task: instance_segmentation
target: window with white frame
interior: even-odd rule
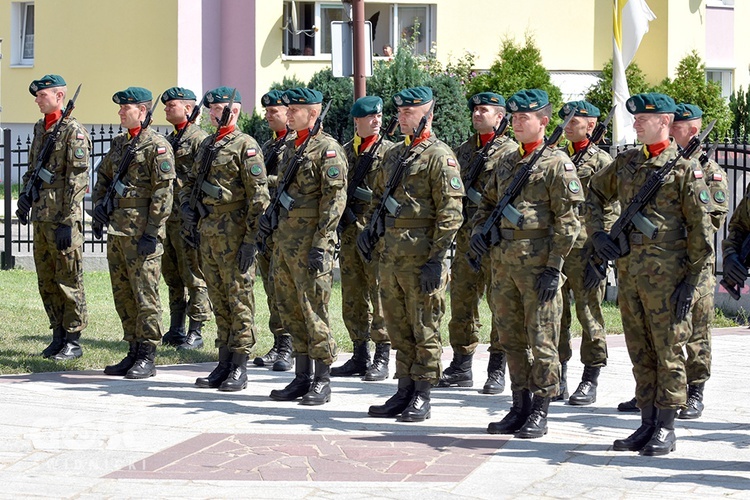
[[[394,47],[403,43],[413,44],[415,54],[428,54],[435,40],[434,31],[434,6],[426,5],[394,4],[392,8],[392,40]]]
[[[285,1],[284,6],[284,33],[283,54],[290,56],[315,56],[331,54],[331,23],[335,21],[347,21],[349,17],[341,3],[336,3],[293,1]]]
[[[11,5],[11,25],[12,45],[11,64],[18,65],[33,65],[34,61],[34,35],[35,31],[34,14],[34,2],[13,2]]]
[[[706,79],[709,81],[713,81],[719,83],[722,93],[722,97],[728,99],[731,95],[733,91],[733,70],[729,69],[706,69]]]

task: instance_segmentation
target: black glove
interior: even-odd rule
[[[384,217],[380,217],[376,219],[375,218],[373,226],[374,232],[374,233],[378,238],[382,238],[384,236],[385,232],[385,221]]]
[[[311,272],[317,272],[322,273],[324,270],[324,250],[320,248],[316,247],[312,247],[308,254],[308,270]]]
[[[594,265],[589,262],[585,268],[584,277],[583,283],[586,290],[592,290],[600,286],[603,280],[604,279],[600,278],[594,268]]]
[[[197,212],[191,208],[187,201],[180,206],[182,219],[184,225],[193,226],[198,225],[199,219]]]
[[[26,193],[21,193],[18,199],[17,204],[17,208],[18,210],[27,214],[31,209],[32,205],[30,197]]]
[[[237,261],[239,270],[243,274],[247,272],[255,260],[257,249],[255,245],[250,243],[242,243],[239,249],[237,256]]]
[[[688,315],[693,300],[693,296],[696,287],[686,281],[682,281],[676,288],[669,301],[675,306],[675,317],[678,322],[683,321]]]
[[[374,245],[369,236],[369,232],[367,228],[358,235],[356,243],[358,249],[363,258],[369,261],[370,260],[366,257],[371,255]]]
[[[475,255],[480,258],[489,251],[488,243],[479,232],[471,237],[469,244],[470,248]]]
[[[621,256],[620,248],[609,236],[605,231],[598,231],[593,233],[591,238],[596,252],[603,259],[609,261],[613,261]]]
[[[55,229],[55,236],[56,246],[58,251],[63,251],[69,248],[72,244],[72,227],[62,224]]]
[[[109,222],[109,217],[106,212],[102,204],[100,203],[95,206],[93,213],[93,219],[98,223],[103,226],[107,226]]]
[[[723,260],[723,276],[730,284],[742,287],[747,279],[748,277],[748,271],[746,266],[740,262],[739,257],[736,253],[732,253],[732,254],[725,256]]]
[[[555,268],[547,267],[538,277],[534,289],[538,291],[538,298],[541,304],[552,300],[555,296],[559,287],[560,275],[560,271]]]
[[[95,221],[92,225],[92,232],[94,236],[97,240],[101,240],[103,237],[103,230],[104,226]]]
[[[140,256],[147,256],[155,253],[158,241],[155,237],[148,234],[143,234],[138,243],[137,247],[137,251]]]
[[[492,247],[499,246],[501,242],[502,236],[501,238],[501,233],[499,229],[496,225],[493,225],[490,231],[489,238],[489,245]]]
[[[265,211],[258,219],[258,223],[259,235],[264,238],[266,238],[272,234],[274,230],[278,225],[278,216],[275,212],[271,212],[270,215]]]
[[[442,266],[440,262],[432,260],[428,260],[420,269],[421,273],[420,280],[421,288],[422,292],[428,294],[433,292],[441,285],[442,271]]]

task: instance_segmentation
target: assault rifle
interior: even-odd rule
[[[322,123],[330,108],[332,101],[330,99],[324,110],[314,123],[313,127],[309,129],[309,133],[307,137],[297,150],[287,166],[282,179],[279,183],[274,198],[264,212],[263,217],[267,217],[272,223],[271,234],[260,236],[257,246],[261,254],[265,254],[267,250],[267,240],[278,227],[278,217],[280,209],[282,206],[288,211],[292,211],[294,207],[295,201],[287,192],[291,183],[295,180],[297,172],[304,160],[305,151],[311,139],[319,133]]]
[[[34,169],[24,187],[22,194],[27,196],[33,202],[37,202],[40,197],[39,189],[41,181],[51,184],[55,181],[54,173],[49,171],[45,167],[49,160],[61,132],[61,127],[64,120],[69,117],[75,107],[75,102],[79,94],[82,84],[79,84],[73,98],[69,100],[62,112],[62,116],[55,126],[51,134],[46,137],[43,144]],[[17,209],[16,214],[20,222],[24,225],[28,224],[28,212]]]
[[[367,233],[370,241],[374,245],[380,238],[383,234],[380,228],[384,228],[386,210],[394,217],[398,217],[402,208],[400,204],[393,198],[393,194],[397,188],[407,168],[411,164],[410,157],[411,153],[416,145],[418,139],[422,134],[426,127],[428,118],[434,108],[436,99],[433,98],[430,108],[420,120],[416,129],[414,129],[412,139],[409,145],[399,158],[396,167],[390,176],[387,182],[382,196],[376,207],[368,224],[363,231]],[[361,255],[368,262],[372,261],[372,252]]]
[[[611,108],[609,113],[603,122],[597,122],[597,123],[593,131],[588,137],[589,140],[585,147],[576,153],[572,159],[575,166],[579,166],[579,165],[588,149],[591,144],[598,144],[602,139],[607,130],[607,128],[614,115],[615,108],[617,107],[617,103]]]
[[[556,127],[550,137],[545,139],[543,146],[535,152],[531,159],[517,171],[511,182],[505,190],[503,196],[496,205],[483,225],[480,234],[484,240],[490,243],[490,237],[493,227],[497,227],[503,216],[518,228],[522,228],[524,219],[522,214],[511,205],[526,184],[536,164],[542,157],[546,149],[552,147],[559,142],[565,128],[575,114],[575,110],[571,110],[560,125]],[[481,268],[481,256],[474,255],[471,250],[465,255],[471,267],[478,273]]]
[[[160,96],[153,100],[153,104],[141,123],[138,134],[132,138],[126,148],[117,170],[100,203],[104,209],[108,219],[114,210],[114,202],[115,194],[118,193],[122,196],[126,187],[122,181],[127,173],[128,168],[134,157],[138,144],[143,133],[150,124],[152,119],[152,114],[159,102]],[[103,224],[95,220],[92,223],[92,231],[97,239],[101,239],[103,232]]]
[[[278,155],[285,142],[285,138],[289,136],[284,136],[284,138],[278,139],[273,145],[269,151],[268,155],[264,156],[266,171],[267,175],[276,175],[278,170]]]
[[[202,100],[198,102],[187,117],[187,123],[185,127],[176,132],[176,134],[168,138],[168,142],[169,141],[175,155],[182,139],[190,124],[194,123],[200,113],[201,108],[202,104]]]
[[[745,283],[738,283],[734,286],[730,285],[723,277],[720,284],[730,295],[734,300],[739,300],[741,296],[741,290]],[[740,262],[747,268],[748,266],[748,259],[750,256],[750,234],[743,240],[738,257]]]
[[[700,148],[701,142],[709,135],[717,120],[713,120],[701,134],[692,138],[684,149],[679,150],[676,157],[651,174],[613,225],[609,235],[610,239],[619,244],[622,255],[627,254],[628,250],[627,237],[635,227],[649,239],[653,240],[658,233],[658,228],[640,213],[643,207],[655,196],[667,177],[679,160],[688,159]],[[590,265],[599,281],[605,279],[607,263],[595,250],[589,260]]]
[[[467,168],[467,175],[462,179],[466,192],[466,197],[464,201],[467,199],[478,206],[481,201],[482,193],[475,189],[474,185],[483,171],[486,163],[489,157],[490,150],[497,138],[503,135],[508,125],[508,120],[507,115],[504,115],[501,121],[495,129],[492,137],[485,145],[478,154],[473,157]]]

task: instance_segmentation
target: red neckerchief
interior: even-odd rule
[[[493,138],[495,134],[494,131],[486,134],[481,134],[479,135],[480,141],[480,146],[483,147]]]
[[[275,141],[276,140],[279,140],[283,138],[287,135],[288,129],[287,130],[286,128],[281,131],[275,131],[273,132]]]
[[[575,152],[578,152],[586,148],[589,143],[589,139],[584,139],[583,141],[577,142],[573,142],[573,148]]]
[[[297,136],[295,140],[295,147],[299,147],[306,140],[310,133],[310,129],[305,129],[297,131]]]
[[[523,157],[524,158],[530,154],[543,143],[543,139],[541,139],[537,141],[532,143],[523,143],[521,147],[522,158]]]
[[[362,152],[366,151],[369,147],[375,143],[379,135],[375,134],[365,138],[361,138],[360,146],[356,148],[356,154],[358,155]]]
[[[661,154],[670,144],[670,140],[666,140],[661,142],[653,144],[647,145],[647,150],[650,156],[651,157],[655,157]]]
[[[132,129],[128,129],[129,136],[131,139],[136,136],[140,132],[141,128],[140,126],[137,127]]]
[[[227,126],[219,128],[219,132],[216,138],[217,142],[222,139],[230,133],[234,131],[235,127],[235,125],[229,125]]]
[[[62,110],[57,110],[54,112],[49,114],[45,114],[44,118],[45,122],[44,126],[46,130],[50,129],[62,116]]]
[[[178,131],[179,131],[187,127],[188,123],[187,119],[186,121],[174,126],[175,130]]]
[[[406,144],[408,144],[413,141],[413,146],[417,146],[420,143],[429,138],[431,134],[430,130],[425,129],[420,136],[412,140],[412,136],[407,136],[410,140],[411,141]]]

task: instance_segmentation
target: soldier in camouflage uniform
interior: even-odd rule
[[[615,440],[613,449],[623,451],[639,451],[645,455],[663,455],[675,450],[674,420],[677,410],[686,403],[686,380],[683,349],[690,334],[690,310],[701,274],[711,256],[711,225],[706,213],[712,201],[700,165],[696,160],[679,160],[656,194],[639,213],[659,230],[653,240],[636,229],[616,243],[604,230],[604,205],[620,200],[623,213],[649,175],[677,156],[677,145],[668,138],[676,107],[674,101],[664,94],[650,93],[631,96],[626,103],[629,112],[635,115],[635,128],[638,139],[645,146],[622,152],[614,161],[591,178],[587,202],[590,213],[587,223],[597,255],[604,260],[617,260],[619,285],[618,298],[626,342],[633,366],[638,406],[641,410],[641,426],[628,438]],[[586,279],[593,274],[588,266]]]
[[[39,178],[39,200],[22,192],[18,201],[18,210],[24,214],[23,220],[29,220],[29,210],[34,231],[34,258],[38,279],[38,287],[53,334],[52,342],[42,352],[43,357],[59,361],[82,357],[82,350],[79,343],[82,330],[87,326],[88,317],[83,282],[82,248],[83,235],[81,202],[88,187],[88,170],[91,141],[86,130],[73,117],[63,119],[57,140]],[[67,89],[64,79],[58,75],[46,75],[30,84],[29,90],[44,117],[35,124],[33,141],[29,153],[29,169],[23,177],[24,188],[29,181],[38,160],[42,147],[61,118]]]
[[[261,237],[266,237],[273,232],[275,246],[271,264],[278,307],[285,330],[291,333],[295,355],[295,379],[283,389],[271,391],[270,398],[279,401],[292,401],[302,397],[301,405],[320,405],[330,401],[330,366],[335,361],[338,349],[331,333],[328,312],[328,302],[331,294],[335,230],[345,207],[347,164],[343,149],[331,136],[321,130],[311,137],[310,132],[321,112],[323,95],[319,92],[304,87],[285,91],[283,99],[287,107],[288,126],[298,134],[293,140],[289,140],[278,174],[283,177],[298,149],[309,138],[300,166],[285,193],[295,201],[291,211],[281,208],[277,223],[269,213],[261,217]]]
[[[571,160],[564,152],[547,148],[543,145],[545,129],[551,118],[551,106],[546,92],[536,89],[518,91],[506,101],[511,112],[514,135],[520,144],[519,148],[499,160],[487,185],[480,205],[473,219],[474,228],[470,244],[473,253],[481,257],[493,245],[491,254],[493,314],[502,322],[500,334],[502,348],[506,353],[514,405],[500,422],[489,423],[488,433],[516,434],[522,438],[537,438],[546,434],[549,402],[559,391],[560,367],[557,350],[562,300],[560,290],[565,278],[561,271],[580,229],[575,206],[584,200],[581,185]],[[534,167],[527,182],[513,201],[513,206],[523,217],[522,228],[518,227],[505,216],[492,230],[489,242],[482,236],[481,229],[519,169],[529,162],[540,147],[545,149]]]
[[[201,265],[204,272],[217,324],[216,346],[219,351],[218,364],[207,377],[197,378],[195,385],[202,388],[217,388],[221,391],[240,391],[247,387],[246,363],[256,341],[254,291],[257,219],[270,201],[262,152],[256,141],[235,127],[241,108],[241,95],[233,88],[219,87],[206,93],[203,103],[208,109],[212,125],[218,126],[222,115],[234,97],[234,101],[229,109],[229,120],[212,135],[203,140],[195,157],[192,168],[180,193],[181,209],[187,232],[197,225],[200,244]],[[191,207],[190,200],[195,187],[201,192],[198,201],[207,213],[202,218],[200,206]]]
[[[485,292],[491,285],[491,269],[489,259],[485,259],[479,272],[473,270],[464,255],[469,251],[469,241],[471,234],[471,220],[481,199],[481,193],[491,173],[497,159],[516,149],[518,144],[503,135],[496,138],[489,150],[482,171],[471,188],[466,188],[474,198],[472,202],[468,192],[464,202],[464,221],[456,238],[456,251],[451,267],[450,291],[451,297],[451,318],[449,324],[450,343],[453,349],[453,360],[444,373],[437,387],[448,387],[452,386],[469,387],[473,386],[472,359],[479,340],[480,323],[479,304]],[[489,91],[473,95],[468,101],[474,127],[477,132],[461,145],[456,153],[461,169],[462,178],[466,181],[471,163],[477,161],[487,143],[493,140],[495,132],[505,114],[505,99],[500,95]],[[490,358],[488,366],[488,377],[482,390],[486,394],[500,394],[504,391],[506,362],[504,353],[500,345],[498,325],[493,318],[490,336]],[[489,303],[490,292],[486,296]]]
[[[269,311],[269,329],[274,337],[274,344],[267,354],[255,358],[253,362],[256,366],[272,366],[273,371],[286,371],[291,370],[293,361],[292,354],[292,341],[291,336],[283,327],[277,306],[273,278],[270,274],[271,262],[273,251],[273,238],[269,237],[266,242],[268,250],[259,254],[257,258],[258,267],[262,278]],[[275,189],[278,185],[278,167],[283,157],[286,146],[286,142],[289,138],[286,115],[286,107],[282,101],[283,91],[277,90],[271,90],[261,98],[261,103],[265,110],[265,117],[274,136],[264,143],[262,147],[268,179],[268,184],[271,198],[275,195]]]
[[[162,94],[161,100],[165,107],[167,121],[173,125],[175,129],[166,137],[172,146],[175,161],[176,177],[174,183],[174,201],[172,211],[166,223],[166,236],[163,242],[162,273],[169,290],[170,328],[161,340],[163,344],[176,346],[178,350],[203,348],[201,329],[204,322],[209,320],[211,315],[211,307],[204,278],[200,266],[198,250],[187,245],[181,234],[182,226],[179,204],[179,193],[193,164],[193,160],[201,141],[208,135],[197,124],[188,122],[188,118],[196,104],[196,96],[191,90],[173,86]],[[185,323],[186,313],[189,320],[188,330],[185,334]],[[177,136],[183,128],[185,130],[177,143]]]
[[[372,222],[383,240],[379,266],[382,301],[387,331],[397,352],[395,377],[398,381],[398,391],[382,405],[369,406],[369,416],[391,418],[400,414],[400,420],[406,422],[423,421],[431,416],[430,389],[441,377],[441,347],[439,325],[445,310],[445,295],[448,269],[444,262],[448,251],[462,223],[462,199],[464,192],[457,160],[449,147],[435,136],[432,130],[432,90],[426,86],[404,89],[392,97],[397,110],[400,129],[406,140],[387,151],[372,187],[377,199],[382,198],[388,181],[404,155],[408,153],[405,170],[387,205],[391,207],[384,217]],[[362,231],[356,244],[363,255],[370,255],[376,242],[371,239],[369,231]],[[420,135],[415,134],[423,117],[426,125]],[[395,208],[396,204],[401,205],[400,213]]]
[[[140,126],[152,107],[152,92],[140,87],[130,87],[113,95],[113,101],[119,105],[120,125],[128,131],[115,137],[99,168],[93,194],[95,223],[102,226],[107,225],[107,255],[115,305],[124,330],[124,340],[129,343],[129,351],[123,360],[116,364],[105,367],[104,373],[133,379],[146,378],[156,375],[154,362],[156,347],[162,336],[162,311],[159,294],[159,285],[163,247],[161,241],[165,236],[165,225],[173,203],[174,157],[168,141],[149,126],[143,130]],[[138,141],[134,155],[123,176],[113,187],[115,191],[113,211],[109,215],[101,202],[113,182],[129,144],[137,135]]]
[[[378,266],[377,261],[366,262],[358,252],[356,246],[356,238],[367,224],[366,213],[372,200],[371,186],[378,171],[384,154],[394,143],[383,140],[364,180],[358,187],[353,200],[349,200],[348,209],[352,212],[343,216],[339,226],[340,250],[339,258],[341,277],[343,319],[353,345],[353,357],[340,366],[332,368],[331,376],[345,376],[364,375],[363,380],[370,381],[383,380],[388,377],[388,366],[391,343],[386,331],[379,289]],[[365,96],[357,100],[351,109],[356,131],[353,139],[343,146],[349,163],[348,185],[350,190],[353,177],[366,152],[371,150],[378,140],[381,133],[383,101],[379,96]],[[376,349],[374,359],[371,364],[368,342],[372,338]]]
[[[569,399],[570,405],[586,405],[595,403],[599,372],[607,363],[606,333],[601,305],[606,287],[606,281],[602,281],[595,289],[587,290],[583,284],[584,271],[591,254],[591,248],[584,222],[587,215],[585,205],[581,204],[578,211],[581,224],[581,230],[563,266],[563,272],[567,278],[562,289],[563,306],[558,349],[561,366],[560,392],[552,401],[568,399],[567,376],[567,362],[572,358],[570,295],[571,289],[574,297],[576,315],[582,327],[580,354],[584,367],[581,383]],[[601,110],[586,101],[573,101],[564,105],[558,113],[559,118],[564,118],[571,110],[575,110],[575,115],[564,129],[565,136],[568,141],[566,152],[573,160],[585,198],[591,176],[612,162],[612,157],[595,144],[590,143],[589,138],[596,125]],[[619,214],[619,204],[605,206],[605,231],[609,230]]]

